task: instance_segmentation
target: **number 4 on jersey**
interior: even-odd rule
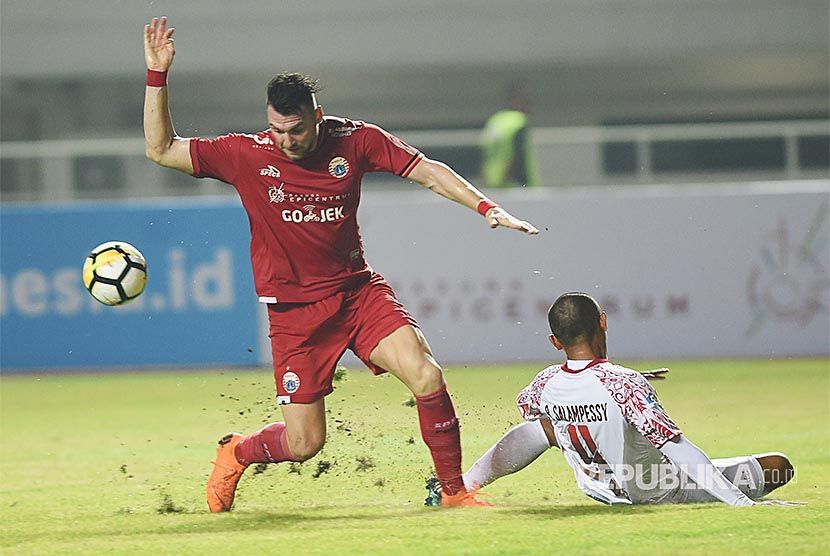
[[[579,455],[583,462],[589,465],[593,463],[602,464],[607,463],[599,452],[587,425],[579,425],[569,424],[567,430],[571,443]]]

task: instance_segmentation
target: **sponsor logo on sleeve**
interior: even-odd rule
[[[347,137],[351,136],[354,130],[352,127],[345,126],[341,126],[336,128],[331,131],[331,136],[336,138],[339,137]]]
[[[646,396],[645,401],[646,407],[653,410],[663,410],[659,400],[655,395],[650,393]]]
[[[255,135],[254,134],[253,139],[258,145],[272,145],[274,144],[272,140],[269,135]]]

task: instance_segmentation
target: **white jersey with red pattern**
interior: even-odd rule
[[[251,257],[256,290],[262,302],[310,303],[367,282],[372,272],[364,257],[357,217],[362,176],[370,172],[389,172],[405,178],[423,157],[419,151],[375,125],[341,118],[326,116],[320,126],[318,146],[306,159],[291,161],[277,148],[269,130],[253,134],[232,133],[213,139],[194,138],[189,145],[195,177],[212,177],[233,185],[237,190],[249,218],[251,234]]]
[[[609,504],[661,502],[668,494],[657,486],[660,470],[665,469],[667,461],[658,448],[682,433],[660,404],[655,390],[641,374],[600,358],[591,362],[582,370],[569,369],[567,365],[555,365],[545,369],[518,395],[517,403],[526,420],[550,417],[558,444],[566,460],[573,469],[580,489],[590,497]]]

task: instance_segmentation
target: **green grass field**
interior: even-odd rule
[[[279,417],[270,370],[184,371],[161,373],[3,376],[0,380],[2,439],[0,470],[0,550],[4,555],[73,554],[233,554],[368,555],[439,554],[764,554],[826,554],[830,549],[830,362],[826,360],[672,362],[670,379],[656,384],[663,404],[688,437],[714,458],[776,450],[787,452],[797,469],[796,481],[774,493],[777,498],[809,502],[806,507],[731,508],[720,504],[673,506],[607,507],[582,496],[559,452],[551,450],[523,472],[504,478],[486,489],[497,509],[447,509],[423,507],[424,481],[431,469],[428,453],[419,436],[415,410],[404,387],[390,376],[375,377],[363,370],[352,370],[329,398],[329,441],[322,453],[304,464],[250,468],[241,481],[233,513],[215,515],[208,513],[203,493],[217,439],[229,430],[248,433]],[[446,375],[461,419],[465,469],[519,418],[513,399],[542,366],[525,365],[483,368],[447,368]],[[639,369],[663,365],[643,362]]]

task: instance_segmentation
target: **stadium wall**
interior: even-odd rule
[[[3,206],[0,215],[2,257],[0,261],[0,365],[4,369],[78,369],[146,366],[257,365],[253,342],[259,330],[248,253],[247,226],[241,205],[232,199],[167,200],[127,204],[123,202],[72,203],[52,205]],[[143,295],[128,305],[106,308],[85,292],[80,270],[87,253],[99,243],[112,240],[125,241],[138,247],[148,262],[148,286]]]
[[[676,358],[827,356],[830,352],[828,305],[830,298],[830,181],[724,184],[676,187],[612,187],[490,192],[495,199],[542,230],[536,237],[485,227],[478,216],[426,192],[415,192],[410,200],[394,195],[368,199],[361,216],[367,259],[385,276],[422,326],[439,361],[453,362],[542,361],[558,357],[548,342],[547,308],[560,293],[582,290],[596,297],[609,314],[609,349],[612,357],[629,359]]]
[[[609,346],[612,356],[626,359],[740,357],[775,358],[830,355],[828,304],[830,296],[830,181],[815,181],[671,187],[637,187],[491,192],[493,197],[540,228],[540,236],[529,237],[507,230],[489,230],[476,214],[402,182],[400,192],[366,192],[359,216],[368,260],[391,284],[422,326],[439,360],[445,363],[540,361],[557,358],[547,340],[546,310],[555,297],[564,291],[583,290],[597,297],[609,314]],[[143,202],[3,206],[0,210],[0,365],[5,373],[18,370],[269,364],[270,356],[263,308],[256,302],[248,257],[248,227],[242,207],[235,200],[205,198]],[[117,239],[127,241],[140,248],[148,260],[149,278],[147,292],[130,306],[104,308],[84,292],[80,271],[86,252],[100,242]]]

